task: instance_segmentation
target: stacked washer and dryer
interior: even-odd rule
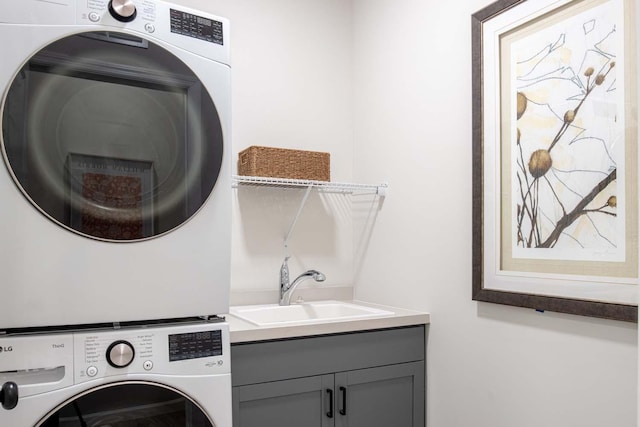
[[[231,176],[229,24],[226,19],[159,0],[0,0],[0,31],[1,143],[4,166],[0,167],[0,425],[10,427],[51,426],[156,426],[231,427],[230,331],[220,314],[228,312],[230,269]]]

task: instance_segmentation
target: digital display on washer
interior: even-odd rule
[[[168,339],[169,351],[169,362],[215,356],[219,356],[223,354],[222,347],[222,335],[220,330],[213,330],[211,331],[197,332],[191,333],[173,334],[169,335]]]
[[[170,26],[171,32],[206,41],[218,44],[223,45],[223,26],[222,22],[217,21],[170,8]]]

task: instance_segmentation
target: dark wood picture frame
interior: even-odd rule
[[[549,311],[638,323],[638,305],[542,294],[527,293],[520,291],[499,290],[485,285],[485,199],[485,131],[484,102],[485,94],[484,67],[485,63],[483,42],[489,43],[493,40],[484,40],[483,25],[505,12],[529,2],[525,0],[497,0],[472,15],[472,109],[473,141],[472,156],[473,166],[472,175],[473,179],[472,190],[473,197],[472,208],[473,212],[472,289],[472,299],[481,302],[487,302],[535,309],[541,311]]]

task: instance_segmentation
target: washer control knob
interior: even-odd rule
[[[108,9],[111,15],[117,20],[121,22],[130,22],[134,20],[137,13],[135,5],[133,0],[110,0],[108,4]]]
[[[122,368],[126,367],[131,364],[133,360],[135,355],[135,351],[131,343],[123,340],[113,342],[107,349],[106,356],[107,361],[112,367],[117,368]]]

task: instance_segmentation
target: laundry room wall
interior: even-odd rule
[[[459,2],[428,0],[354,0],[355,127],[354,178],[360,182],[389,176],[390,192],[378,216],[355,288],[360,299],[431,312],[428,342],[427,383],[428,426],[433,427],[479,426],[484,427],[636,427],[637,325],[471,301],[472,174],[471,83],[471,14],[489,4],[492,0],[472,0]]]
[[[352,178],[353,147],[351,9],[350,3],[342,0],[181,0],[176,3],[229,18],[231,23],[233,156],[235,162],[238,152],[252,145],[256,145],[328,152],[331,157],[331,180],[348,183]],[[283,240],[298,212],[304,191],[239,187],[234,193],[232,292],[232,302],[257,301],[250,297],[261,292],[265,302],[277,302],[278,274],[284,255]],[[351,202],[347,195],[319,195],[312,192],[292,233],[289,247],[291,276],[295,276],[308,269],[318,269],[328,278],[321,286],[308,280],[300,288],[337,289],[350,295],[353,273]]]
[[[337,198],[312,198],[302,215],[292,242],[292,275],[308,267],[327,272],[329,286],[348,286],[354,278],[356,298],[431,312],[427,354],[427,418],[429,427],[567,427],[636,426],[638,329],[632,324],[473,302],[471,298],[471,14],[492,1],[447,2],[426,0],[180,0],[182,4],[225,16],[232,21],[234,154],[251,144],[331,151],[333,180],[375,183],[388,180],[391,188],[382,206],[372,212],[368,203],[356,204]],[[282,259],[282,238],[297,207],[297,195],[282,190],[238,189],[235,194],[232,292],[241,293],[256,290],[277,291],[277,269]]]

